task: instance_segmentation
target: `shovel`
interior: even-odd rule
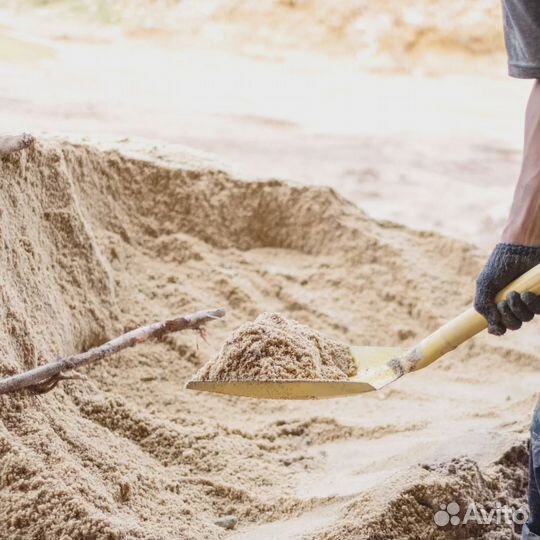
[[[347,380],[334,381],[320,380],[275,380],[261,381],[257,380],[205,381],[191,381],[186,384],[187,389],[263,399],[316,399],[349,396],[378,390],[395,381],[407,373],[423,369],[447,353],[487,328],[487,321],[472,307],[445,324],[412,348],[360,346],[351,346],[350,351],[357,365],[357,374]],[[537,265],[501,290],[496,297],[497,302],[503,300],[510,291],[540,293],[540,265]]]

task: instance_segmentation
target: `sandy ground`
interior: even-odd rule
[[[2,235],[7,239],[0,264],[4,276],[1,349],[3,374],[97,343],[124,328],[212,304],[225,304],[232,313],[225,324],[212,327],[208,345],[186,335],[130,353],[92,370],[89,386],[72,383],[44,398],[3,399],[1,520],[13,538],[34,538],[52,529],[58,538],[144,538],[319,539],[462,538],[509,538],[507,526],[440,531],[432,520],[441,503],[473,500],[483,505],[523,503],[526,428],[538,387],[537,325],[499,340],[483,336],[421,373],[409,376],[382,393],[350,399],[291,404],[211,397],[187,392],[182,386],[234,328],[262,311],[278,311],[351,344],[410,344],[470,304],[475,276],[502,224],[519,166],[522,116],[529,84],[505,79],[503,65],[481,75],[367,74],[353,58],[309,56],[300,50],[283,59],[198,47],[164,47],[162,34],[128,38],[114,30],[69,31],[52,23],[47,27],[31,16],[1,12],[0,90],[4,131],[32,131],[44,141],[37,151],[2,163]],[[373,217],[446,234],[459,240],[376,221],[327,190],[299,187],[306,184],[331,185]],[[229,512],[240,518],[237,532],[227,534],[212,523]],[[105,152],[53,142],[60,135],[100,147]],[[262,180],[271,176],[293,181],[297,187]]]

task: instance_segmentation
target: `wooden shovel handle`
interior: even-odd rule
[[[483,330],[487,328],[487,320],[472,307],[447,323],[420,342],[415,348],[415,352],[418,359],[415,363],[413,370],[421,369],[432,363],[443,355],[452,350]],[[507,294],[512,291],[523,292],[529,291],[540,295],[540,263],[512,282],[497,294],[496,301],[498,302],[506,298]]]

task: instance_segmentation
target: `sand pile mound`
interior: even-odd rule
[[[511,447],[494,463],[483,471],[473,459],[457,458],[450,462],[431,465],[422,464],[416,476],[403,479],[356,500],[347,507],[343,514],[341,523],[315,536],[316,540],[336,540],[344,538],[352,538],[360,540],[396,540],[406,538],[422,540],[457,540],[465,538],[484,540],[494,540],[512,538],[514,534],[519,534],[527,514],[526,494],[528,463],[527,443],[521,442]],[[448,518],[455,515],[460,524],[453,524],[444,520],[444,511],[452,504]],[[513,513],[515,524],[510,518]]]
[[[196,380],[282,380],[301,379],[344,380],[356,373],[356,365],[348,347],[340,343],[325,337],[316,331],[294,321],[288,320],[276,313],[262,313],[254,322],[244,324],[229,337],[218,355],[213,361],[209,362],[197,373]]]
[[[71,144],[44,143],[35,150],[0,162],[0,294],[0,375],[11,374],[64,354],[80,351],[136,326],[200,309],[224,305],[231,312],[226,322],[212,325],[207,343],[190,334],[180,334],[123,352],[114,359],[87,370],[89,382],[70,382],[40,397],[28,393],[0,398],[0,525],[6,538],[178,538],[187,539],[220,538],[226,533],[213,522],[227,514],[239,517],[239,528],[296,514],[327,501],[295,490],[300,478],[324,469],[325,453],[317,446],[358,439],[358,444],[380,440],[381,449],[388,448],[385,437],[423,429],[425,406],[402,417],[390,409],[425,402],[413,390],[399,391],[387,402],[368,396],[362,401],[362,414],[342,415],[338,405],[272,403],[196,394],[183,389],[186,381],[219,350],[229,333],[264,311],[279,312],[343,343],[390,345],[410,344],[471,302],[473,277],[481,263],[471,246],[429,233],[417,233],[389,223],[378,223],[328,189],[295,187],[276,181],[251,183],[234,180],[223,172],[186,166],[180,169]],[[511,385],[518,369],[534,371],[536,358],[493,350],[484,361],[493,375]],[[460,368],[476,369],[483,359],[458,356]],[[504,401],[505,409],[516,415],[529,405]],[[432,376],[449,377],[447,363],[432,367]],[[482,399],[473,406],[494,410],[493,400]],[[459,402],[443,410],[455,411],[465,401],[461,392]],[[521,397],[528,391],[521,381]]]
[[[86,349],[136,325],[207,305],[227,304],[239,307],[238,317],[245,318],[241,306],[250,298],[231,278],[226,266],[227,252],[235,246],[247,248],[288,240],[313,250],[316,242],[291,233],[303,223],[287,217],[283,197],[299,209],[318,203],[336,205],[325,196],[293,194],[284,184],[250,185],[232,181],[219,171],[175,171],[86,148],[50,144],[0,162],[2,309],[0,313],[0,371],[4,376],[36,365],[59,355]],[[252,433],[222,426],[218,409],[207,408],[205,416],[193,410],[194,396],[178,398],[186,379],[206,357],[205,347],[192,336],[173,336],[170,340],[119,356],[115,364],[95,367],[95,384],[69,385],[43,397],[26,394],[2,398],[0,522],[7,537],[44,538],[206,538],[219,536],[221,529],[213,524],[219,516],[233,513],[246,521],[276,514],[274,496],[282,500],[278,511],[284,515],[299,504],[269,485],[253,497],[253,486],[259,484],[261,467],[278,475],[285,455],[300,443],[279,442],[259,447],[267,428],[254,424]],[[289,232],[277,231],[269,226],[276,217],[289,223]],[[215,348],[227,331],[223,329],[213,336]],[[269,221],[255,219],[259,207]],[[316,221],[304,211],[305,219]]]

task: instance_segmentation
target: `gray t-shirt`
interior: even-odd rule
[[[540,0],[502,0],[505,42],[508,55],[509,75],[513,77],[524,78],[540,79]]]

